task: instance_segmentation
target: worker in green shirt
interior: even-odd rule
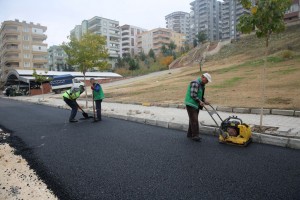
[[[205,86],[208,82],[212,82],[212,79],[210,74],[205,72],[202,76],[195,80],[191,82],[190,83],[187,90],[184,104],[185,103],[189,118],[189,126],[188,130],[187,137],[190,138],[195,141],[201,141],[201,139],[199,136],[199,124],[198,119],[199,111],[202,110],[202,109],[205,104],[209,104],[209,102],[204,98]]]
[[[103,99],[105,98],[104,93],[100,84],[93,78],[90,79],[90,80],[92,92],[93,92],[93,101],[95,101],[96,107],[97,120],[96,118],[95,121],[102,121],[101,114],[101,104]]]

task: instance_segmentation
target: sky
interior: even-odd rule
[[[166,25],[165,16],[176,11],[190,12],[190,3],[194,0],[109,0],[0,0],[0,22],[11,20],[19,19],[19,21],[33,22],[35,24],[39,23],[42,25],[47,27],[47,31],[45,33],[48,37],[46,41],[48,47],[54,45],[58,45],[68,41],[67,36],[69,36],[71,30],[77,25],[81,25],[82,20],[88,20],[95,16],[97,16],[119,21],[119,25],[129,24],[150,30],[159,27],[164,28]]]

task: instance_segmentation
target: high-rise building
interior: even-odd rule
[[[80,39],[83,35],[89,31],[89,32],[101,35],[105,37],[106,39],[106,46],[108,50],[109,56],[109,62],[112,66],[113,69],[114,67],[118,57],[121,56],[121,31],[119,26],[119,22],[114,20],[108,19],[101,17],[96,16],[88,20],[83,20],[81,24],[82,25],[76,25],[74,29],[70,32],[71,36]]]
[[[126,25],[121,26],[121,38],[122,42],[121,44],[122,52],[122,56],[131,54],[130,55],[132,56],[136,54],[137,54],[138,50],[137,49],[137,40],[136,42],[137,35],[138,35],[148,30],[142,28],[130,25],[124,24]]]
[[[28,69],[39,68],[37,69],[46,68],[47,61],[47,44],[43,42],[45,41],[47,37],[45,34],[47,27],[39,24],[29,23],[25,21],[20,22],[17,18],[15,21],[6,21],[2,22],[0,32],[0,70],[11,69]]]
[[[186,35],[186,40],[189,40],[190,21],[190,14],[185,12],[179,11],[178,11],[167,15],[166,17],[165,15],[166,24],[166,28],[170,29],[178,33],[182,33]]]
[[[137,44],[138,52],[143,52],[146,54],[148,54],[151,48],[153,50],[155,54],[159,54],[161,50],[161,48],[165,43],[165,45],[169,44],[173,41],[176,45],[178,50],[185,45],[185,35],[181,33],[178,33],[169,29],[161,28],[157,28],[152,30],[142,33],[137,36]]]
[[[64,71],[67,65],[66,58],[67,60],[67,55],[63,49],[62,47],[56,45],[52,45],[54,46],[49,47],[48,52],[48,65],[47,65],[49,70],[52,71]]]
[[[190,18],[190,32],[189,41],[192,42],[195,38],[196,35],[200,32],[202,32],[206,34],[208,40],[212,41],[216,41],[220,39],[219,30],[220,21],[221,17],[220,16],[221,4],[219,1],[215,0],[196,0],[190,3],[191,7]]]
[[[240,2],[239,2],[235,0],[224,0],[222,4],[222,39],[234,39],[238,38],[240,34],[237,30],[237,26],[239,22],[239,18],[243,15],[247,13],[249,13],[249,11],[244,9]]]

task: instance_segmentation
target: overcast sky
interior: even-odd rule
[[[166,15],[176,11],[190,12],[190,3],[194,0],[0,0],[0,22],[18,19],[22,21],[37,23],[47,27],[46,35],[49,36],[45,43],[48,43],[48,47],[54,45],[58,45],[67,40],[67,37],[75,26],[81,24],[82,20],[89,19],[95,16],[102,17],[119,21],[120,25],[128,24],[148,29],[152,29],[166,26],[165,17]]]

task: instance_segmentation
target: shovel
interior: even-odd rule
[[[83,117],[87,119],[90,118],[86,112],[81,108],[77,102],[76,102],[78,107],[82,112]]]

